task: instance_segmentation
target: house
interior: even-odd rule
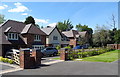
[[[60,31],[59,31],[57,27],[53,27],[47,26],[47,27],[40,29],[44,32],[45,32],[47,36],[46,37],[46,46],[50,46],[55,47],[58,45],[62,46],[61,45],[61,43],[62,35]]]
[[[69,45],[72,47],[74,47],[78,45],[79,45],[79,40],[80,42],[82,37],[83,39],[84,37],[85,41],[88,40],[88,35],[87,31],[81,32],[80,32],[76,30],[71,30],[69,31],[63,31],[62,33],[69,38],[70,42],[69,40]],[[87,43],[87,42],[86,41],[86,43]]]
[[[20,22],[12,20],[9,20],[4,23],[0,25],[0,34],[1,32],[0,37],[1,37],[0,42],[0,56],[6,57],[5,56],[6,52],[9,50],[15,48],[13,49],[28,48],[43,48],[45,46],[46,40],[46,34],[37,27],[35,25],[31,24],[27,24],[27,25],[22,22]]]

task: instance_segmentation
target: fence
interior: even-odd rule
[[[120,51],[120,44],[107,44],[107,47],[109,47],[113,49],[119,49]]]
[[[77,58],[81,58],[91,56],[97,55],[110,51],[110,49],[106,48],[94,48],[92,49],[82,49],[78,50],[68,49],[69,50],[62,49],[60,52],[60,56],[61,60],[69,60]]]

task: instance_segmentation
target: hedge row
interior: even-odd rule
[[[6,58],[0,57],[0,61],[3,62],[13,64],[15,62],[13,60]]]
[[[106,52],[108,52],[112,50],[108,48],[103,48],[105,49],[94,50],[90,51],[80,52],[76,53],[72,51],[69,51],[68,55],[68,59],[71,59],[69,60],[77,58],[82,58],[86,57],[93,56],[105,53]]]

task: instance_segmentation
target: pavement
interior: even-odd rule
[[[36,69],[28,69],[12,72],[3,74],[6,75],[118,75],[118,63],[116,62],[110,63],[96,62],[92,62],[76,61],[62,61],[58,63],[48,64],[44,64],[43,62],[43,66],[40,67]]]

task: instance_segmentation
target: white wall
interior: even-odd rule
[[[55,30],[48,36],[50,37],[46,37],[46,44],[50,44],[57,43],[61,44],[61,36],[57,29],[53,29]],[[53,40],[53,36],[57,36],[58,38],[58,40]]]

